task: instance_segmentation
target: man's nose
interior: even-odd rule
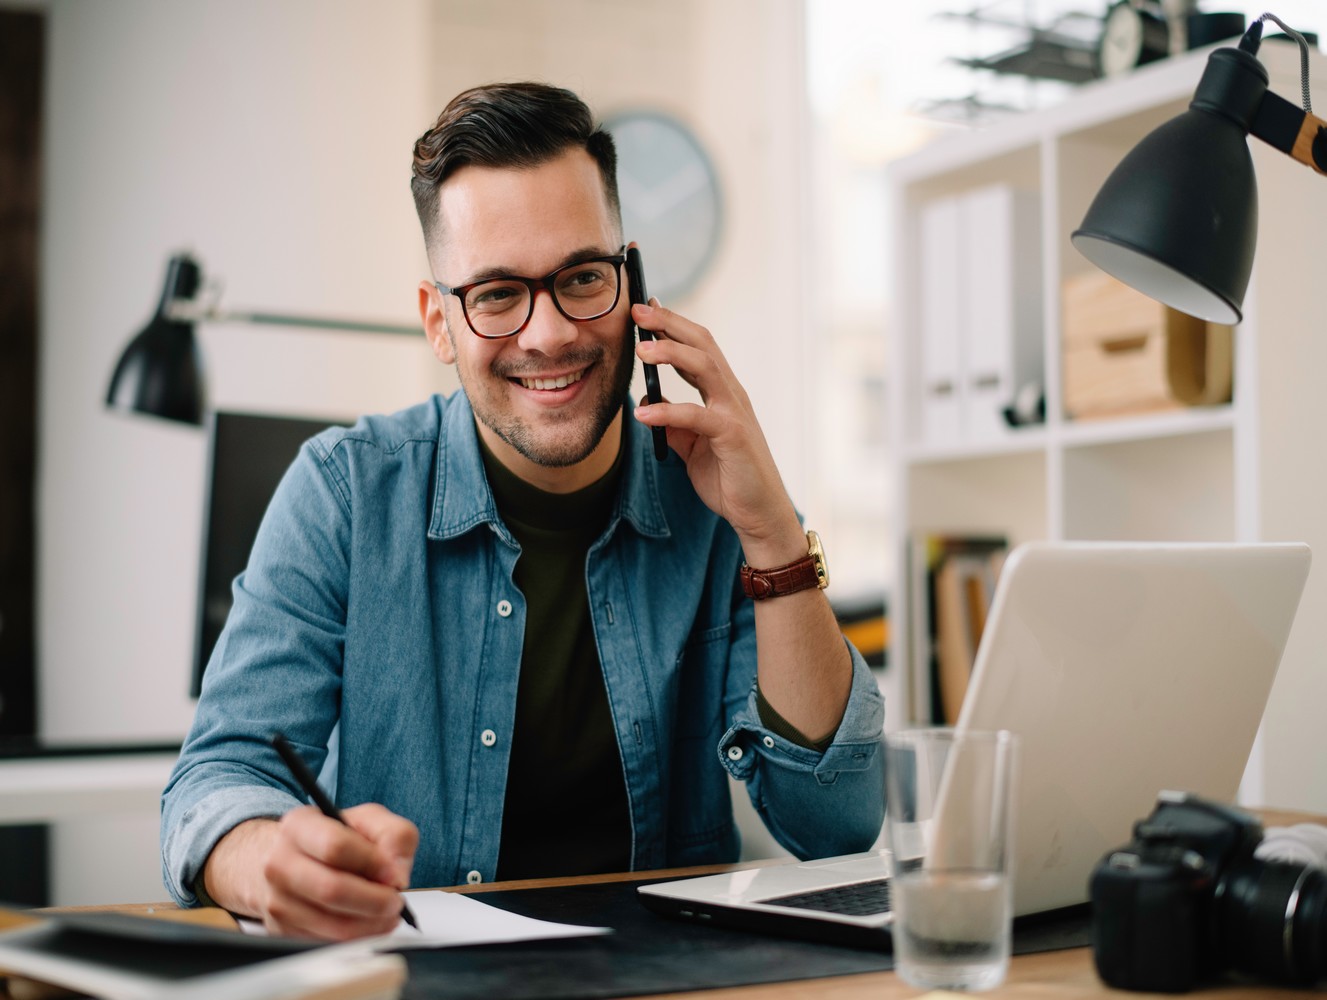
[[[517,336],[519,346],[524,350],[541,353],[551,356],[557,354],[561,349],[575,340],[578,334],[577,324],[562,314],[553,299],[552,294],[546,287],[534,291],[532,314],[526,326]]]

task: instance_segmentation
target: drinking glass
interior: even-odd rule
[[[1016,780],[1017,738],[1009,731],[909,730],[886,735],[887,840],[894,862],[892,890],[894,952],[897,972],[907,983],[925,989],[984,990],[999,986],[1007,974],[1011,940],[1014,784]]]

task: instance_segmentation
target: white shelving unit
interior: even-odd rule
[[[1186,109],[1206,61],[1206,50],[1154,63],[1122,80],[1087,85],[1060,106],[933,144],[890,167],[895,247],[894,313],[890,330],[896,571],[891,606],[891,667],[886,676],[890,729],[909,724],[910,598],[906,582],[908,540],[917,532],[1002,533],[1014,544],[1032,539],[1308,541],[1318,557],[1264,723],[1260,766],[1251,766],[1245,794],[1280,805],[1327,808],[1327,728],[1320,720],[1327,703],[1327,590],[1323,585],[1327,540],[1327,179],[1256,140],[1250,140],[1258,181],[1260,238],[1243,322],[1235,332],[1235,385],[1230,404],[1114,419],[1076,421],[1066,418],[1062,404],[1061,283],[1092,268],[1068,243],[1093,197],[1115,164],[1150,130]],[[991,442],[929,445],[920,436],[921,351],[919,222],[924,205],[997,182],[1038,195],[1042,244],[1041,294],[1046,421]],[[1275,92],[1297,104],[1300,95],[1298,49],[1269,40],[1260,53]],[[1327,59],[1316,52],[1310,64],[1316,110],[1327,106]]]

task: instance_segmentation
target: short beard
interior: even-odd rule
[[[595,403],[591,418],[583,434],[550,442],[541,440],[541,435],[528,425],[518,420],[502,421],[492,414],[475,411],[480,420],[496,435],[523,457],[536,465],[547,468],[563,468],[573,466],[586,459],[599,444],[618,413],[623,410],[627,400],[635,362],[631,327],[629,324],[624,334],[624,343],[606,390]],[[570,359],[577,363],[587,362],[602,363],[605,353],[601,348],[597,351],[570,355]],[[495,375],[506,378],[514,374],[494,371]],[[475,397],[469,393],[462,378],[463,386],[473,403]]]

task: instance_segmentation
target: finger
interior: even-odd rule
[[[368,803],[345,810],[343,815],[347,823],[377,846],[385,855],[393,867],[393,878],[385,880],[400,889],[408,888],[412,866],[419,842],[419,830],[413,822],[394,813],[378,803]]]
[[[644,425],[661,427],[665,430],[668,446],[682,458],[684,462],[688,460],[699,435],[668,424],[667,412],[664,408],[668,403],[667,399],[663,403],[653,404],[642,402],[635,411],[636,418]]]
[[[299,853],[305,854],[330,868],[355,874],[372,881],[394,885],[397,874],[397,863],[360,831],[322,814],[317,808],[309,806],[291,810],[282,817],[278,824],[279,834],[296,847]]]
[[[332,868],[302,852],[292,841],[279,841],[265,863],[263,872],[270,894],[265,914],[284,925],[324,936],[335,931],[334,924],[361,925],[360,934],[391,929],[399,916],[401,905],[399,892],[392,887],[356,874]]]
[[[339,942],[392,933],[397,925],[368,924],[359,920],[343,918],[313,910],[294,909],[279,917],[271,915],[263,919],[264,926],[268,933],[281,936]]]
[[[390,893],[392,903],[371,914],[331,909],[302,894],[274,886],[264,916],[264,925],[271,932],[301,937],[338,940],[389,933],[400,924],[400,894]],[[386,887],[360,880],[363,884],[372,886],[381,891]]]
[[[333,910],[321,906],[300,894],[274,894],[263,919],[263,926],[272,932],[304,938],[318,938],[326,940],[346,940],[374,935],[389,934],[401,925],[401,898],[395,898],[392,905],[379,912],[369,915]]]
[[[687,345],[675,341],[655,340],[638,342],[636,353],[643,363],[672,367],[686,383],[696,389],[707,404],[713,398],[731,398],[744,405],[745,395],[722,360],[706,349]]]
[[[669,432],[672,445],[672,431],[682,431],[694,436],[714,439],[733,432],[735,425],[709,407],[693,403],[659,403],[638,405],[635,414],[640,422],[649,426],[664,426]]]
[[[717,353],[717,346],[712,335],[708,329],[659,304],[657,298],[651,298],[650,303],[646,305],[638,304],[632,306],[632,318],[640,326],[657,333],[661,333],[669,339],[694,346],[703,346],[713,348]]]

